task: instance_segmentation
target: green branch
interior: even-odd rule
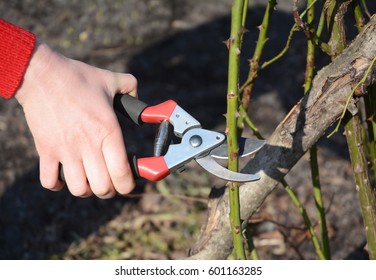
[[[299,200],[296,194],[293,190],[287,183],[284,179],[282,182],[282,184],[292,200],[295,205],[298,209],[301,214],[309,232],[311,236],[313,245],[314,245],[316,253],[319,257],[322,260],[326,259],[321,249],[320,243],[318,238],[314,230],[314,228],[304,207]]]
[[[322,249],[325,259],[331,259],[331,256],[329,242],[327,226],[326,221],[325,209],[322,196],[321,185],[319,177],[319,169],[317,157],[317,147],[315,144],[310,150],[310,159],[311,169],[313,188],[313,194],[317,211],[320,229],[320,233],[322,241]]]
[[[243,92],[242,101],[242,107],[247,111],[250,100],[250,98],[255,79],[257,76],[259,69],[259,64],[263,50],[268,39],[267,34],[272,15],[275,7],[277,3],[276,0],[268,0],[268,3],[264,15],[262,23],[259,27],[259,34],[256,45],[254,53],[252,58],[250,61],[250,70],[247,79],[241,88],[239,92]]]
[[[261,65],[260,70],[261,70],[267,67],[278,60],[279,59],[287,52],[291,44],[292,39],[293,35],[296,31],[299,31],[299,28],[297,24],[295,22],[294,24],[290,30],[289,35],[284,48],[274,57],[271,59],[265,62]],[[308,11],[318,0],[314,0],[300,15],[301,18],[303,18]]]
[[[314,144],[310,150],[310,163],[312,180],[313,188],[313,192],[315,203],[317,210],[317,214],[319,222],[322,242],[322,249],[325,259],[330,259],[330,250],[329,241],[326,222],[325,209],[323,203],[322,195],[321,186],[319,175],[319,169],[317,157],[317,146]],[[313,41],[308,39],[307,44],[306,71],[305,76],[304,90],[304,94],[307,94],[311,88],[314,74],[315,62],[315,45]],[[311,8],[309,8],[307,18],[307,26],[311,34],[315,34],[315,8],[312,4]],[[310,6],[313,2],[312,0],[308,0],[307,5]]]
[[[345,125],[346,138],[347,138],[351,161],[353,169],[355,181],[361,207],[364,225],[367,238],[369,255],[370,259],[376,259],[376,199],[375,192],[372,188],[369,181],[367,162],[364,152],[362,137],[362,132],[359,117],[357,116],[352,116]]]
[[[238,114],[238,103],[239,93],[238,89],[239,75],[239,66],[242,34],[244,30],[242,24],[246,20],[243,18],[244,6],[244,0],[234,0],[232,5],[231,24],[231,29],[230,38],[228,39],[229,57],[228,79],[227,100],[227,112],[226,116],[227,124],[226,133],[227,131],[228,151],[229,158],[228,161],[228,168],[233,171],[237,172],[239,168],[238,159],[238,153],[239,149],[238,142],[237,122]],[[230,221],[236,257],[239,259],[246,259],[243,242],[241,216],[240,218],[239,188],[239,184],[232,182],[229,183],[230,209]]]

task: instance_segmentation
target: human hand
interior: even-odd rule
[[[37,151],[40,157],[40,178],[42,186],[51,190],[60,190],[65,184],[58,179],[59,173],[59,163],[63,164],[65,181],[72,195],[84,197],[94,194],[101,198],[112,198],[116,193],[127,194],[134,188],[135,184],[129,165],[121,130],[113,108],[113,99],[116,93],[130,94],[137,97],[137,81],[132,75],[112,72],[94,67],[81,62],[69,59],[53,51],[44,44],[39,44],[35,49],[33,56],[24,76],[24,80],[15,97],[23,107],[28,125],[32,133]]]

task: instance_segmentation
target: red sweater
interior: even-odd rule
[[[36,40],[36,38],[34,34],[0,19],[0,96],[6,98],[10,98],[14,96],[20,85],[30,59],[32,55]]]

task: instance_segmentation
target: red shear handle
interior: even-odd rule
[[[159,123],[165,120],[169,120],[174,110],[177,105],[175,101],[169,100],[159,104],[153,106],[149,106],[143,102],[129,95],[123,94],[125,95],[117,94],[114,99],[114,106],[115,110],[132,120],[135,124],[150,123]]]
[[[126,94],[116,94],[114,100],[114,109],[137,124],[148,123],[159,123],[165,120],[170,120],[170,118],[177,105],[175,101],[170,100],[153,106],[149,106],[136,98]],[[138,159],[134,157],[131,166],[132,172],[135,177],[142,177],[151,181],[158,181],[166,177],[170,173],[163,156],[158,157],[147,157]],[[59,179],[65,181],[62,165],[59,165]]]
[[[171,116],[177,104],[174,100],[168,100],[164,102],[153,106],[146,107],[141,114],[141,120],[145,123],[159,123],[165,120],[170,120],[170,116]]]
[[[158,156],[160,157],[152,157],[140,158],[136,160],[137,169],[138,173],[138,176],[142,177],[148,180],[156,182],[164,178],[170,174],[169,169],[167,166],[163,156]]]

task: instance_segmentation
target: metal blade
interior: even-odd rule
[[[242,137],[238,139],[239,151],[239,157],[245,157],[253,154],[260,150],[265,144],[267,142],[264,140],[252,139],[246,138],[242,138]],[[222,144],[211,151],[210,154],[213,158],[222,159],[228,159],[228,148],[227,141]]]
[[[248,182],[255,181],[260,179],[260,176],[256,174],[251,174],[239,173],[231,171],[218,164],[210,155],[205,157],[195,159],[198,164],[207,171],[215,176],[228,181],[237,182]]]

